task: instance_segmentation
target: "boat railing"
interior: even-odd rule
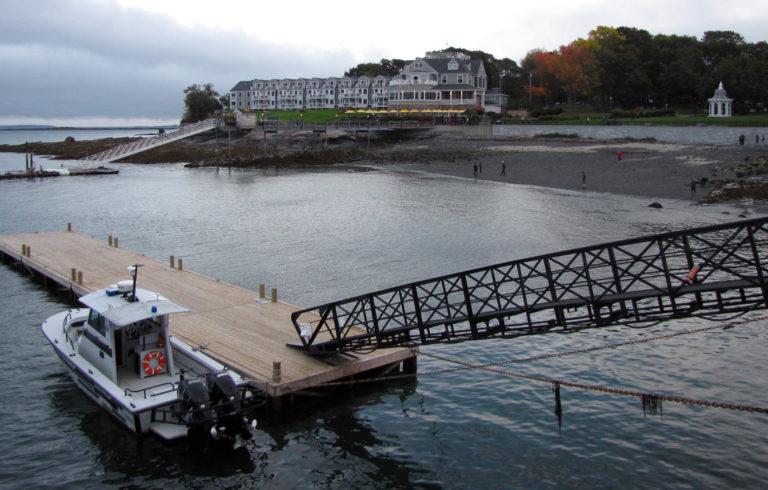
[[[162,383],[144,388],[137,389],[125,388],[124,396],[128,396],[130,394],[142,394],[145,399],[147,398],[147,392],[150,390],[154,390],[163,386],[168,385],[170,388],[163,391],[153,392],[152,396],[162,395],[176,390],[176,385],[170,381]]]

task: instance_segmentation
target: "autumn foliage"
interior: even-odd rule
[[[768,73],[768,45],[764,42],[749,44],[738,34],[730,31],[707,31],[700,41],[692,37],[671,35],[651,35],[647,31],[626,27],[617,28],[600,26],[590,32],[587,39],[580,38],[553,51],[531,50],[522,61],[517,77],[526,97],[536,105],[569,104],[582,103],[600,110],[645,107],[689,107],[702,106],[721,80],[735,102],[735,109],[740,112],[765,109],[768,99],[768,85],[764,82]]]

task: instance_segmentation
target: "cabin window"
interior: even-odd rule
[[[107,337],[106,328],[106,322],[104,318],[96,312],[90,309],[88,324],[91,327],[103,337],[105,338]]]

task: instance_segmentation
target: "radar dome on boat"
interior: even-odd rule
[[[133,283],[131,280],[125,280],[118,282],[116,285],[118,291],[122,293],[127,293],[132,291]]]

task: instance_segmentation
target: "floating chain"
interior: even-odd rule
[[[525,374],[506,371],[493,367],[504,365],[572,355],[667,339],[680,336],[720,329],[728,329],[738,325],[763,320],[768,320],[768,315],[751,318],[729,322],[722,324],[652,337],[558,353],[540,355],[531,357],[484,364],[472,364],[438,355],[424,352],[418,354],[424,356],[458,365],[459,367],[416,373],[392,375],[363,380],[342,381],[325,383],[320,386],[336,386],[404,379],[420,376],[438,375],[466,370],[478,369],[506,376],[540,382],[549,383],[555,386],[566,386],[574,388],[642,398],[644,409],[647,405],[655,407],[657,402],[662,401],[684,404],[768,414],[768,408],[753,406],[696,399],[684,397],[664,395],[572,382]]]

